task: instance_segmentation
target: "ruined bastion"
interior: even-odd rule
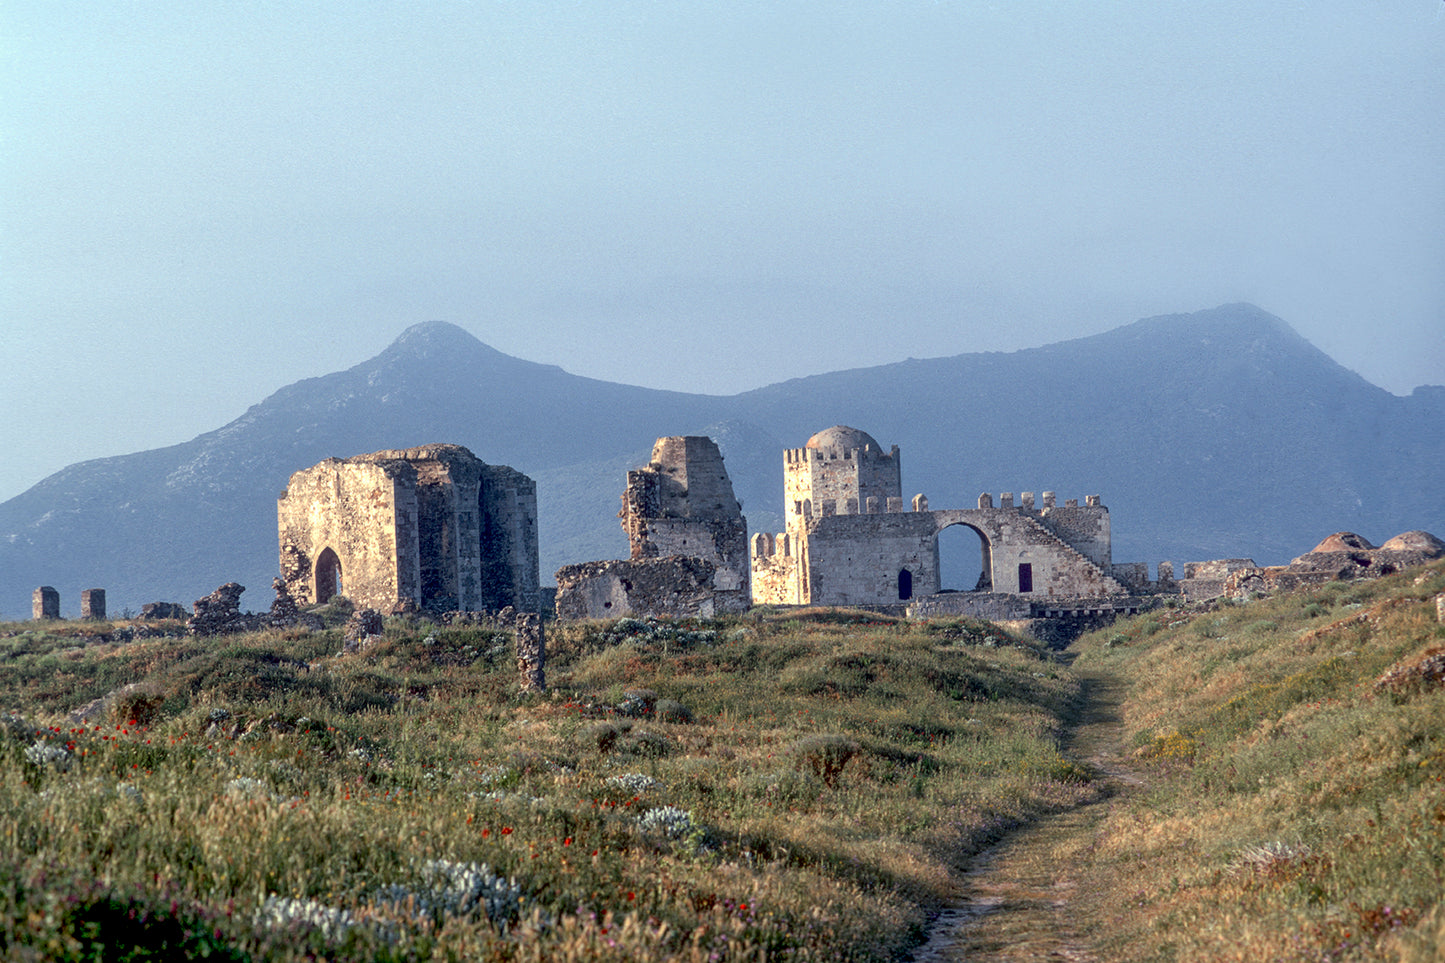
[[[281,571],[286,590],[301,604],[321,602],[342,593],[358,605],[385,612],[474,610],[495,611],[508,607],[536,613],[540,594],[535,481],[509,467],[487,465],[461,445],[435,444],[400,450],[387,450],[346,458],[331,458],[292,475],[277,504]]]
[[[657,439],[648,466],[628,472],[619,517],[629,539],[630,559],[568,565],[558,570],[557,616],[564,619],[619,617],[624,615],[709,616],[746,610],[749,603],[749,569],[747,527],[717,444],[706,436],[670,436]]]

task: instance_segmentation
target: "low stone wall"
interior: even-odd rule
[[[996,621],[1028,618],[1032,612],[1028,598],[1002,593],[947,592],[922,597],[914,600],[906,607],[909,618],[930,618],[958,615]]]
[[[661,558],[601,561],[565,566],[556,573],[558,584],[556,610],[559,621],[593,618],[615,618],[627,615],[683,618],[690,617],[708,617],[745,611],[749,603],[745,591],[719,591],[714,586],[715,565],[704,559],[685,556],[669,556]]]

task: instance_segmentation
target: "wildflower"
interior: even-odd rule
[[[643,832],[661,835],[671,839],[682,839],[694,831],[694,825],[691,813],[673,806],[663,806],[647,810],[639,819],[639,825]]]

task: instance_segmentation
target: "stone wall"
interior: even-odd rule
[[[390,612],[402,597],[419,597],[420,576],[418,561],[418,511],[415,468],[403,459],[359,461],[331,459],[292,475],[277,504],[282,576],[291,595],[302,605],[326,601],[332,593],[347,595],[357,605]],[[338,569],[340,578],[330,579],[328,573]]]
[[[503,466],[488,466],[459,445],[432,445],[328,460],[293,475],[277,503],[281,575],[290,594],[301,604],[324,601],[333,592],[345,595],[359,606],[390,612],[421,608],[437,611],[498,609],[506,605],[536,611],[539,586],[535,486],[528,477]]]
[[[558,584],[556,611],[559,620],[632,616],[677,617],[706,617],[744,611],[749,601],[741,591],[719,591],[714,584],[715,566],[703,558],[670,556],[661,558],[597,561],[562,567],[556,574]]]
[[[1003,593],[971,592],[945,592],[916,599],[908,605],[907,613],[910,618],[933,618],[943,616],[966,616],[994,621],[1028,619],[1032,613],[1029,601],[1021,596]]]
[[[52,586],[41,586],[34,590],[32,600],[32,617],[36,620],[58,620],[60,616],[60,609],[59,592]]]
[[[648,468],[629,471],[620,516],[629,540],[631,558],[637,560],[677,555],[707,559],[715,567],[714,585],[719,591],[747,593],[749,576],[747,525],[715,442],[704,436],[671,436],[657,439]]]
[[[81,619],[102,620],[107,619],[106,594],[104,589],[94,588],[81,591]]]
[[[1102,504],[1098,496],[1088,496],[1084,507],[1070,504],[1060,507],[1043,508],[1036,516],[1042,525],[1105,572],[1110,571],[1112,565],[1111,532],[1109,511]]]
[[[1023,492],[1016,507],[1013,493],[1001,493],[997,509],[990,494],[981,495],[976,509],[930,511],[926,496],[915,495],[907,512],[901,492],[901,458],[896,445],[887,454],[871,435],[845,426],[836,426],[812,436],[804,447],[784,451],[785,533],[755,537],[750,548],[754,602],[773,604],[874,605],[895,604],[940,591],[937,535],[950,525],[965,524],[980,536],[984,563],[978,590],[1021,595],[1088,596],[1125,593],[1126,587],[1112,575],[1110,514],[1097,495],[1057,505],[1053,491],[1045,491],[1037,507],[1033,492]],[[1143,565],[1120,568],[1126,578],[1148,583]]]
[[[540,588],[537,497],[535,480],[507,466],[484,466],[481,486],[482,520],[480,542],[481,572],[480,599],[482,607],[489,611],[510,605],[525,612],[535,612],[540,610]]]
[[[754,604],[787,605],[803,604],[799,579],[801,560],[793,551],[794,538],[787,532],[778,534],[759,533],[752,537],[751,568],[752,600]]]

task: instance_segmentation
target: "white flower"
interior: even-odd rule
[[[681,839],[693,832],[694,826],[691,814],[687,811],[671,806],[663,806],[647,810],[639,819],[639,826],[644,832],[662,835],[672,839]]]
[[[664,784],[658,780],[644,774],[634,773],[624,773],[615,776],[609,777],[607,781],[610,785],[618,786],[633,794],[639,794],[644,792],[663,788]]]
[[[71,753],[65,747],[41,740],[26,748],[24,753],[27,760],[33,764],[41,767],[50,766],[60,771],[65,771],[69,769],[72,759]]]

